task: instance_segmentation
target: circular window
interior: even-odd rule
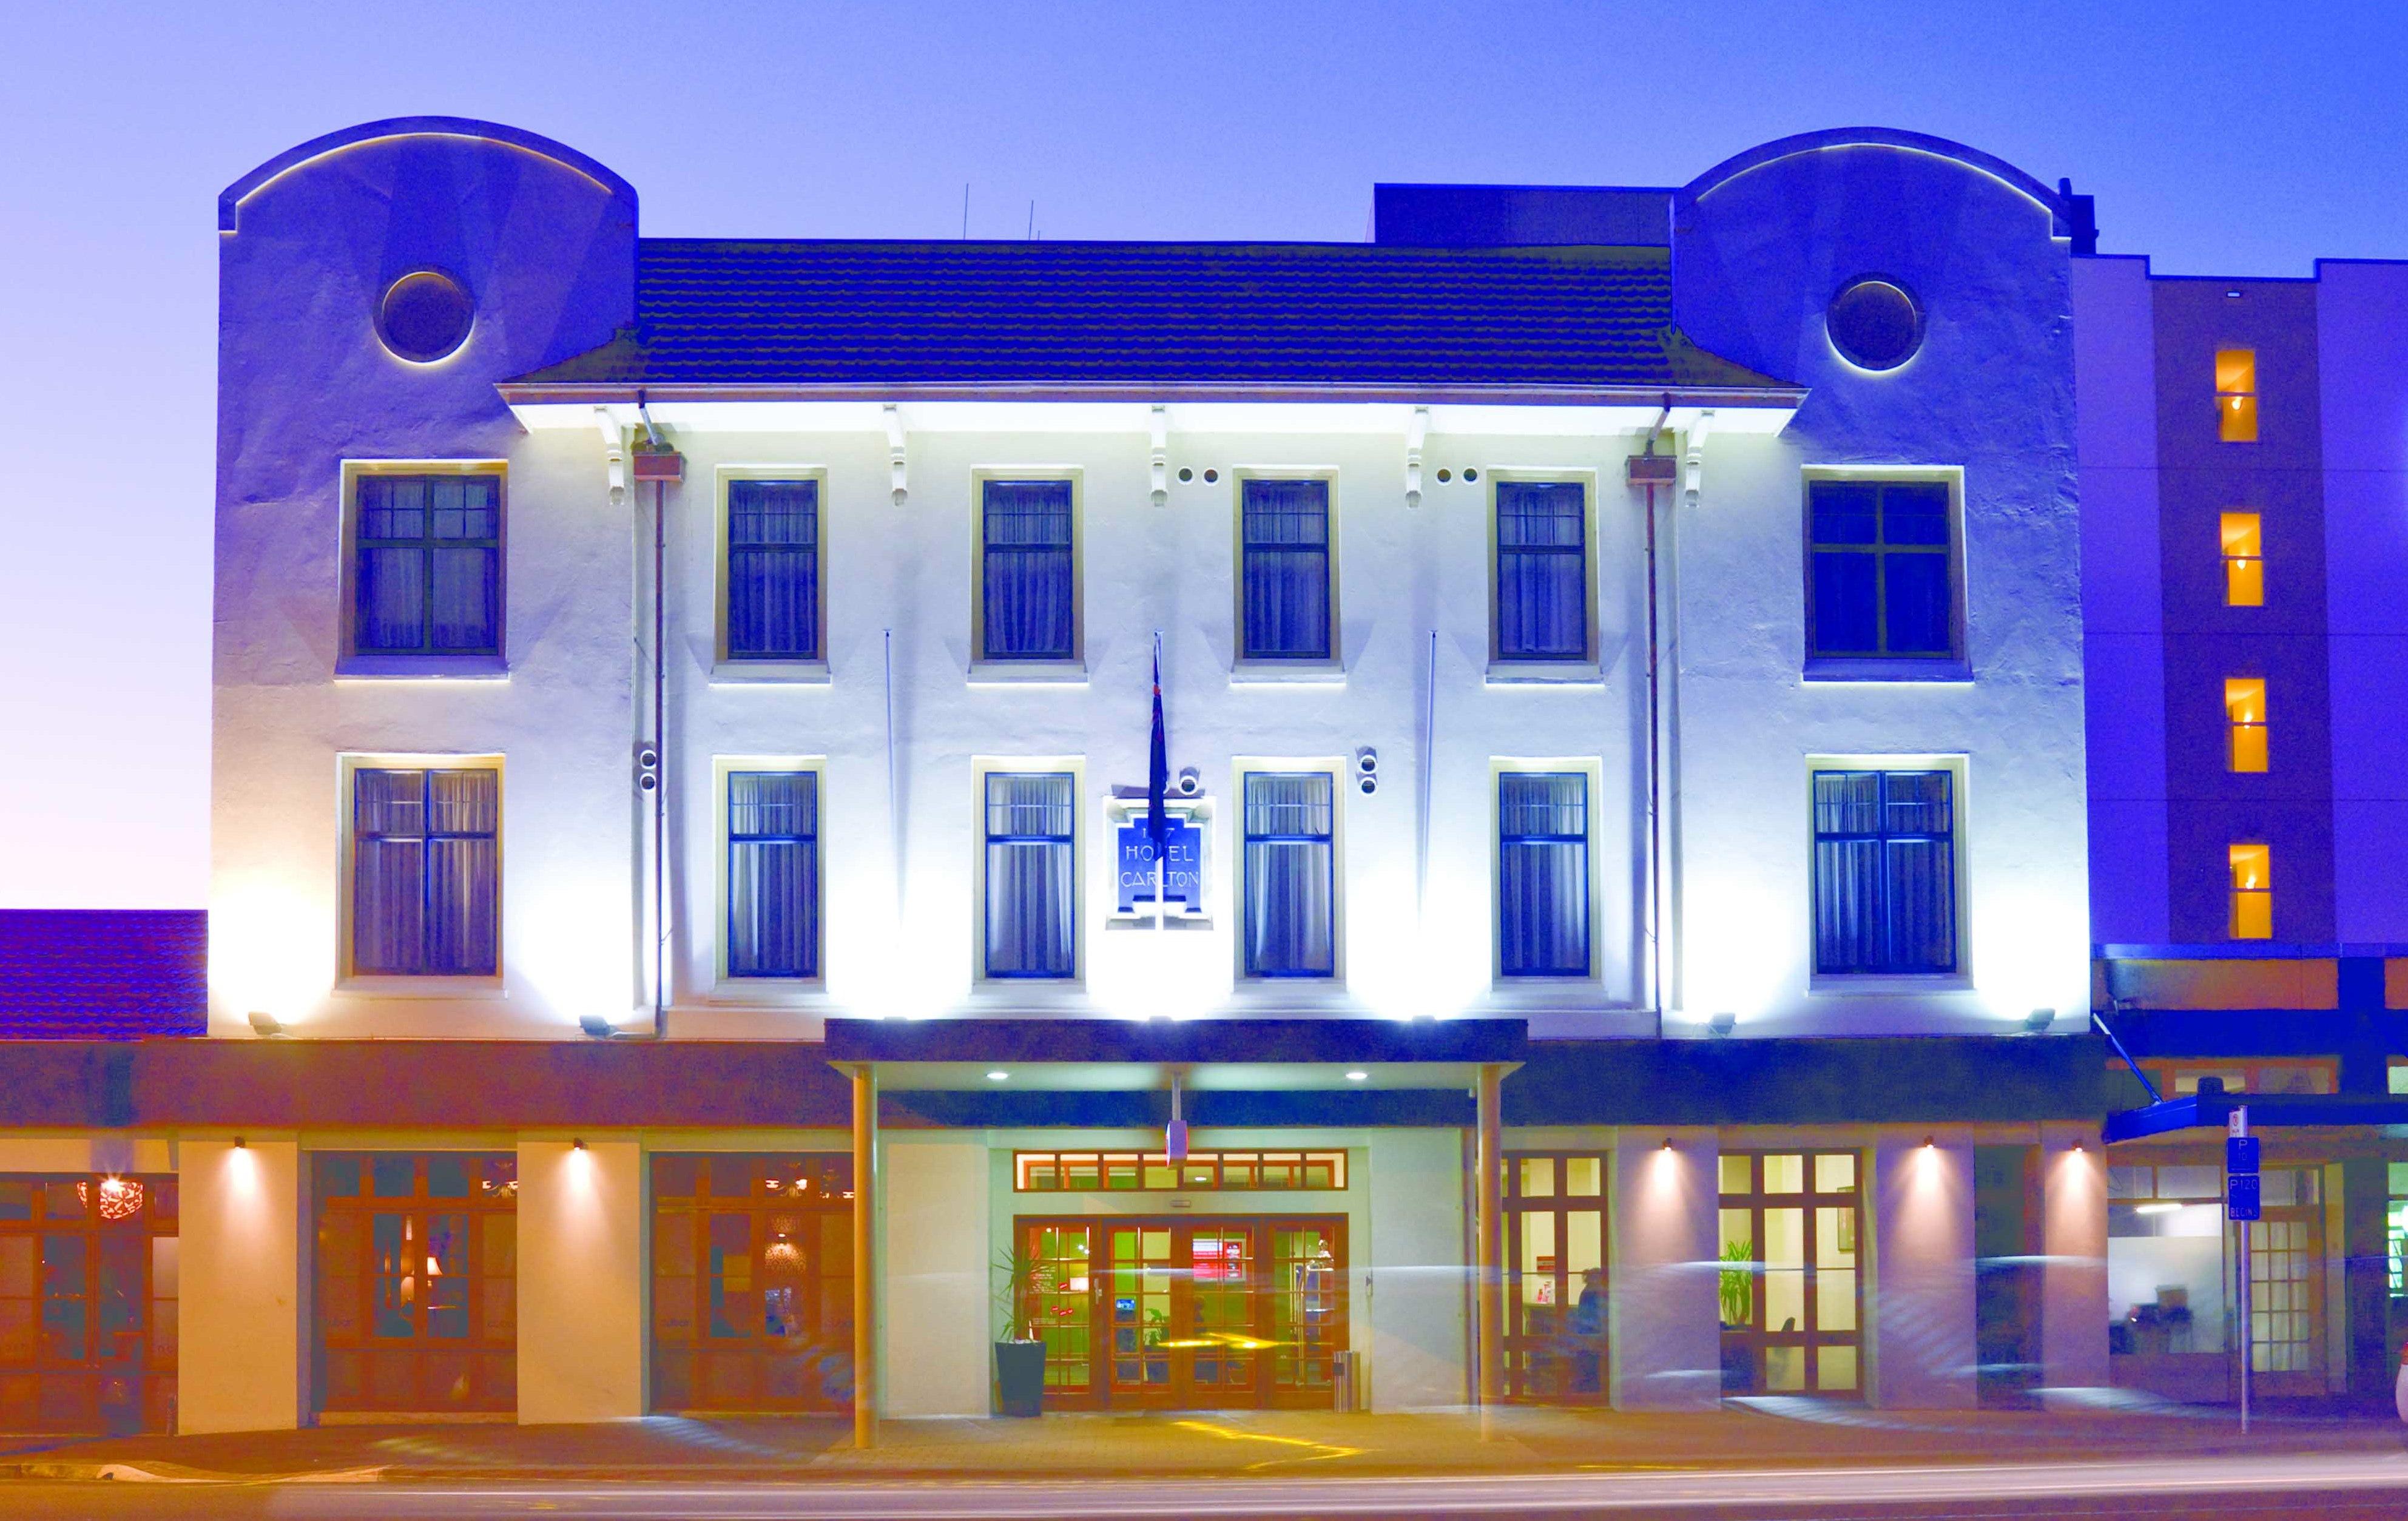
[[[452,353],[467,337],[473,320],[473,307],[467,293],[453,278],[437,270],[421,270],[403,275],[387,289],[378,310],[378,328],[384,344],[397,356],[415,363],[430,363]]]
[[[1846,284],[1832,299],[1827,310],[1827,326],[1831,341],[1844,358],[1861,368],[1882,372],[1900,366],[1917,352],[1923,336],[1922,313],[1917,304],[1903,288],[1886,280],[1868,276]]]

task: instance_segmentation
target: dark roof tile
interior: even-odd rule
[[[0,1039],[122,1039],[204,1034],[206,1029],[207,913],[200,911],[138,911],[0,910]]]

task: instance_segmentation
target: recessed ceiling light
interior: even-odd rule
[[[1368,1080],[1368,1071],[1356,1069],[1347,1071],[1344,1075],[1349,1082],[1363,1082]]]
[[[1010,1073],[1000,1069],[987,1071],[985,1075],[990,1082],[1002,1082],[1008,1080]]]

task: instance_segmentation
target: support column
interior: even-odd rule
[[[522,1139],[518,1148],[519,1186],[516,1223],[519,1282],[526,1288],[517,1296],[518,1420],[523,1425],[580,1423],[636,1417],[646,1413],[644,1153],[636,1137]]]
[[[302,1156],[295,1138],[183,1139],[179,1150],[179,1357],[178,1429],[180,1434],[293,1429],[302,1421]]]
[[[2040,1352],[2042,1387],[2052,1390],[2105,1388],[2110,1383],[2107,1331],[2110,1316],[2106,1274],[2107,1209],[2104,1152],[2094,1128],[2052,1126],[2043,1130],[2042,1148],[2042,1296]]]
[[[1503,1350],[1503,1300],[1502,1180],[1500,1093],[1503,1068],[1496,1063],[1480,1068],[1477,1089],[1476,1207],[1478,1211],[1476,1279],[1478,1386],[1481,1404],[1491,1407],[1502,1402],[1505,1387]]]
[[[866,1062],[852,1070],[853,1205],[853,1437],[855,1449],[868,1449],[876,1443],[878,1415],[877,1300],[878,1263],[874,1253],[879,1189],[876,1163],[877,1087],[874,1068]]]

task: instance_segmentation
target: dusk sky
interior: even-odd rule
[[[970,236],[1020,238],[1033,221],[1045,238],[1361,239],[1374,180],[1677,184],[1753,144],[1811,128],[1877,123],[1953,137],[2097,196],[2102,251],[2151,253],[2160,272],[2307,276],[2315,257],[2408,257],[2408,11],[2395,6],[1806,5],[1092,5],[569,4],[14,8],[0,65],[0,262],[10,532],[1,568],[0,907],[196,906],[205,901],[217,192],[284,148],[351,122],[415,113],[492,118],[552,136],[604,162],[637,186],[647,235],[957,237],[968,183]]]

